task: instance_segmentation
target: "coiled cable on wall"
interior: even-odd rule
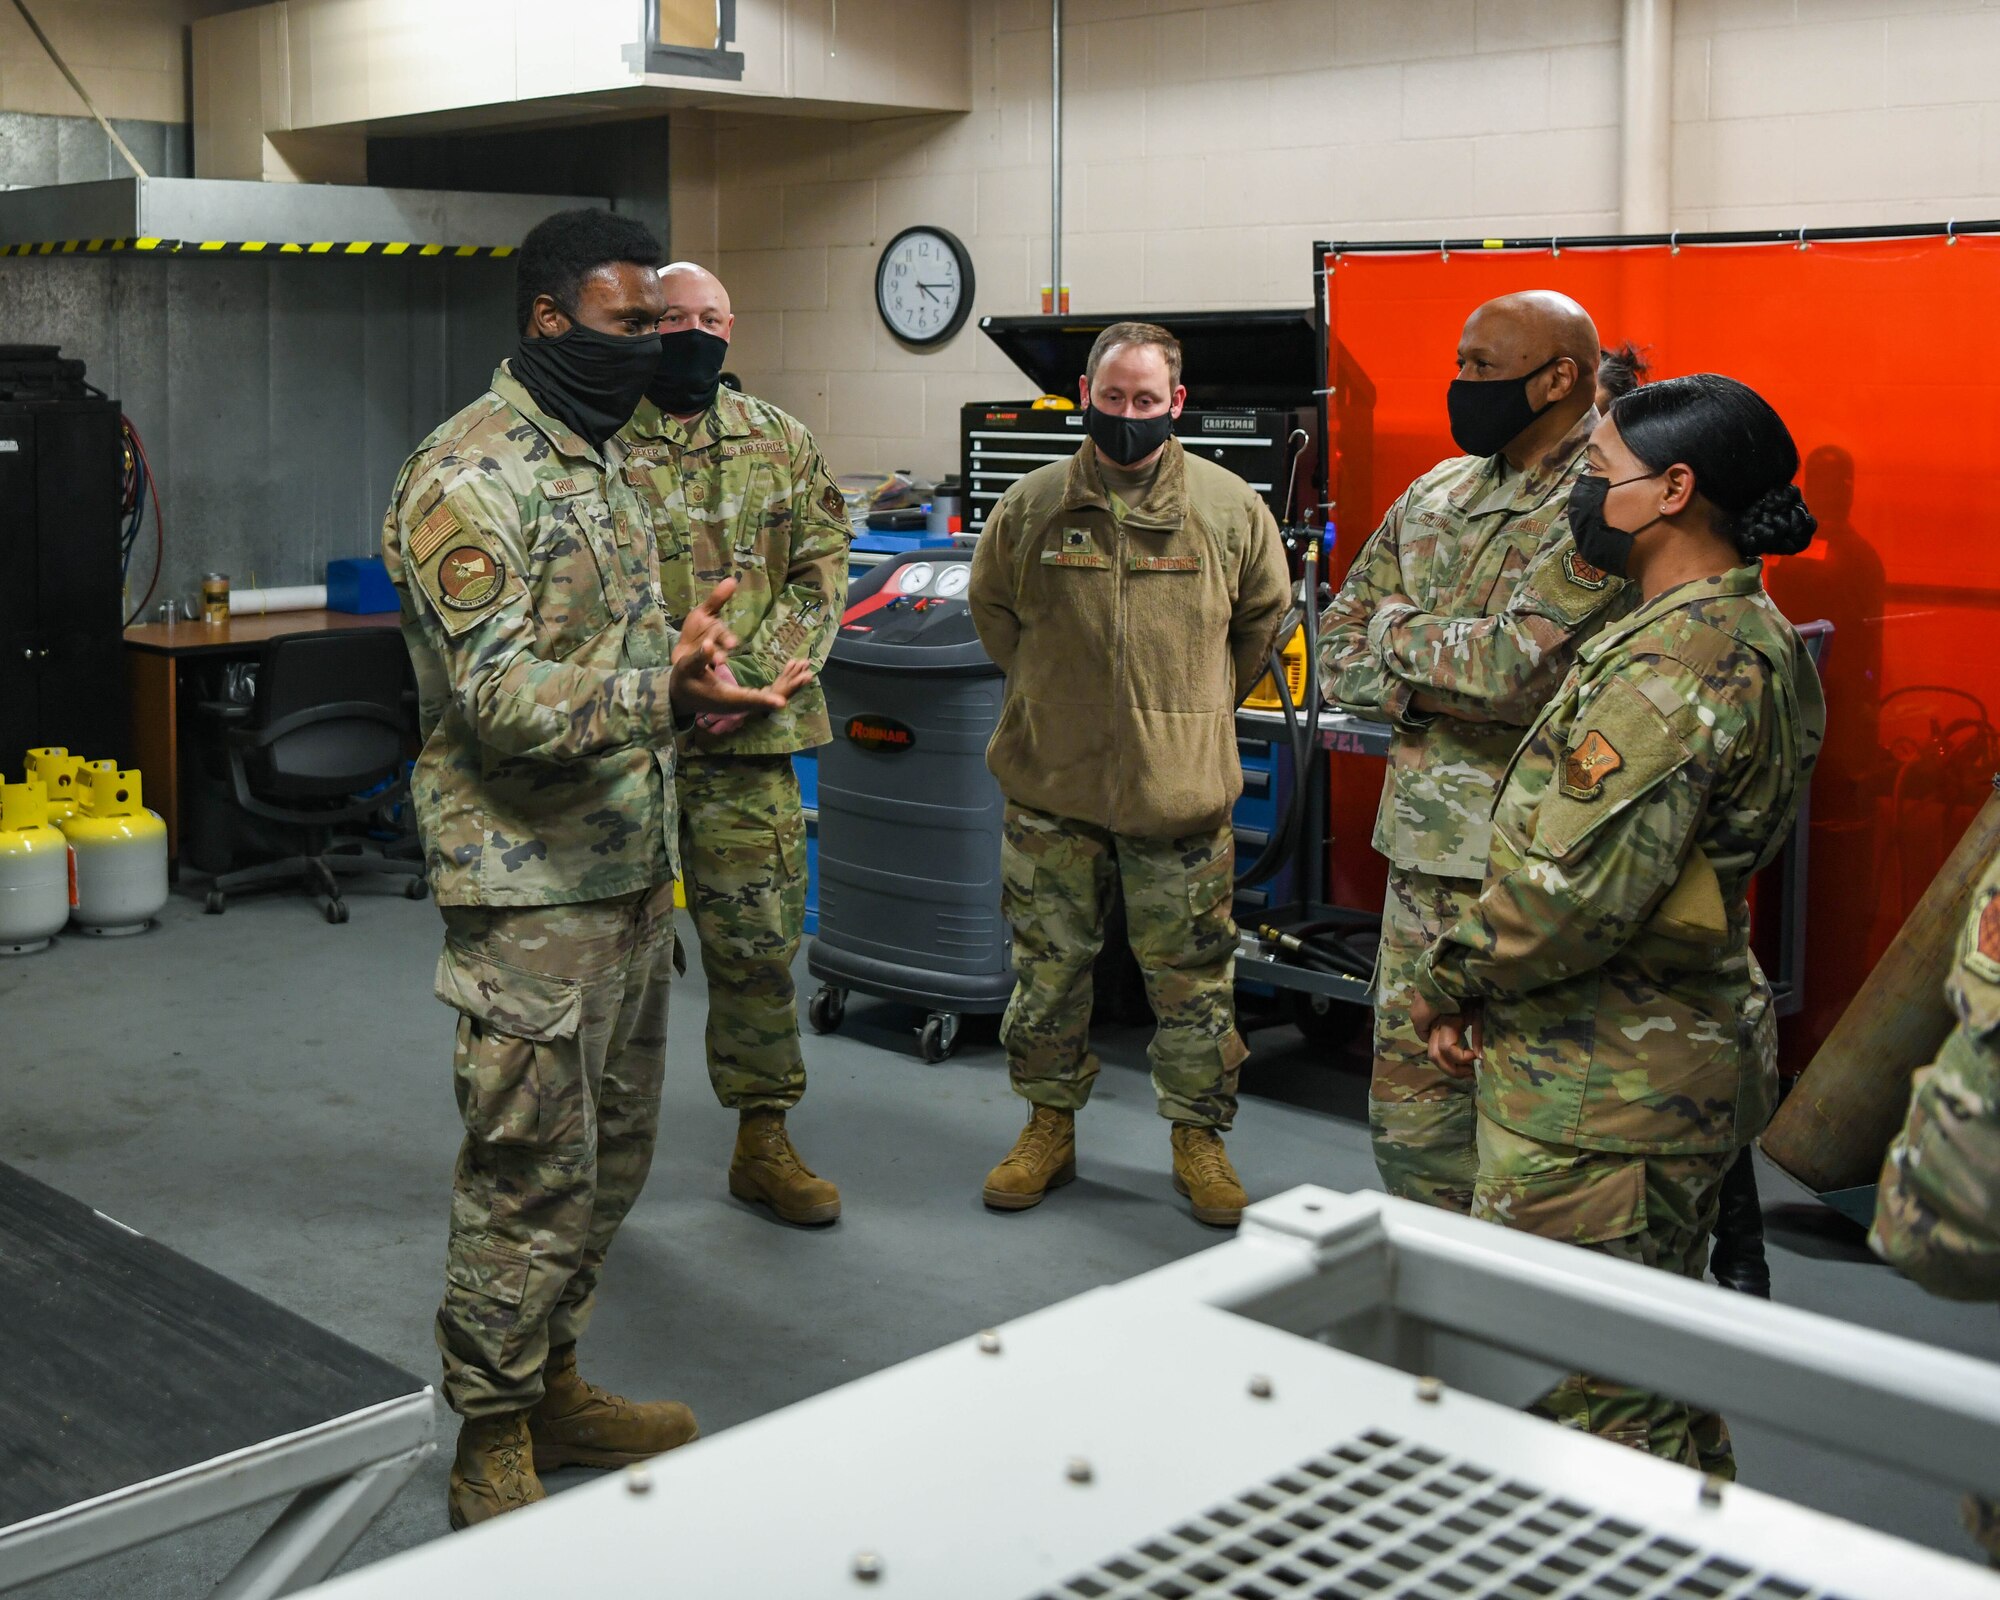
[[[144,522],[146,499],[151,498],[155,531],[155,552],[152,576],[144,596],[124,622],[129,627],[143,614],[158,585],[164,561],[164,523],[157,486],[142,440],[130,419],[121,414],[123,461],[121,512],[125,520],[121,541],[121,576],[124,592],[129,595],[131,560]]]

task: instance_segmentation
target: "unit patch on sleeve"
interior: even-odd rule
[[[463,612],[481,610],[498,592],[505,578],[504,565],[497,554],[474,544],[463,544],[446,552],[439,566],[437,581],[439,594],[444,603]]]
[[[1623,757],[1601,732],[1593,729],[1577,747],[1567,753],[1563,766],[1560,789],[1563,794],[1575,800],[1592,801],[1599,797],[1605,780],[1624,765]]]
[[[1576,551],[1572,550],[1565,553],[1563,560],[1565,572],[1571,581],[1582,587],[1593,590],[1602,590],[1609,581],[1609,574],[1604,570],[1586,561]]]
[[[829,484],[823,492],[821,498],[822,509],[830,516],[844,517],[846,512],[845,501],[836,485]]]
[[[2000,982],[2000,891],[1990,895],[1978,916],[1973,945],[1966,963],[1992,981]]]

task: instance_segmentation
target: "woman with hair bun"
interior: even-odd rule
[[[1824,699],[1803,642],[1763,590],[1760,557],[1804,549],[1816,526],[1792,480],[1800,458],[1783,420],[1746,385],[1712,373],[1648,383],[1620,399],[1594,430],[1570,505],[1572,579],[1588,584],[1625,576],[1635,592],[1630,608],[1581,649],[1576,667],[1528,733],[1503,782],[1481,897],[1421,960],[1415,1021],[1441,1071],[1476,1076],[1478,1163],[1473,1215],[1698,1279],[1704,1268],[1726,1171],[1769,1119],[1776,1097],[1775,1019],[1770,988],[1749,946],[1748,884],[1788,837],[1824,731]],[[1535,1404],[1542,1414],[1686,1464],[1734,1476],[1726,1427],[1682,1402],[1577,1374]]]

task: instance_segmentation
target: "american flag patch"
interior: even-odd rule
[[[448,502],[440,502],[420,524],[409,541],[408,553],[411,563],[420,565],[443,544],[460,531],[460,525]]]

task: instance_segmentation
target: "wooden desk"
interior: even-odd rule
[[[320,610],[233,616],[226,624],[210,625],[199,621],[145,624],[128,628],[124,633],[133,751],[142,776],[145,802],[165,820],[170,863],[178,861],[180,777],[178,738],[180,715],[180,668],[185,661],[203,658],[254,658],[268,639],[289,634],[400,627],[400,613],[353,614]]]

